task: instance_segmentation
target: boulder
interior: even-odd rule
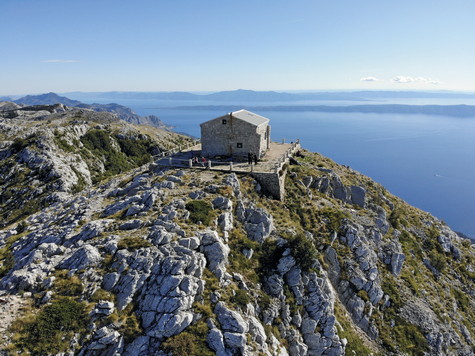
[[[232,210],[232,201],[228,198],[220,196],[216,198],[212,201],[212,203],[214,208],[217,209],[229,211]]]
[[[226,352],[224,344],[223,336],[222,332],[218,329],[216,328],[212,328],[208,333],[207,338],[206,340],[209,347],[214,351],[215,351],[217,356],[225,356],[229,355]]]
[[[391,263],[390,261],[391,271],[394,275],[399,276],[400,273],[402,269],[406,256],[402,253],[394,253],[391,257]]]
[[[257,208],[252,204],[247,208],[245,210],[243,219],[244,227],[249,238],[252,240],[262,243],[266,238],[270,236],[274,228],[272,216],[261,208]]]
[[[366,198],[366,191],[363,187],[357,186],[351,186],[350,189],[351,199],[351,203],[357,205],[362,208],[366,207],[365,206]]]
[[[200,248],[201,252],[203,252],[208,262],[208,268],[221,280],[225,275],[226,270],[226,266],[228,262],[228,257],[230,250],[229,246],[223,242],[223,241],[219,236],[216,231],[209,230],[201,234],[201,240],[202,244]]]
[[[249,325],[239,313],[228,308],[226,306],[223,302],[218,302],[214,309],[214,313],[215,313],[223,331],[234,333],[239,333],[241,334],[249,332]]]
[[[73,255],[66,259],[58,265],[58,268],[63,269],[80,270],[99,265],[102,261],[102,258],[97,248],[91,245],[87,244],[76,250]]]

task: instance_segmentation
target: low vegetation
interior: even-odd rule
[[[96,174],[93,178],[95,183],[106,177],[113,176],[144,164],[150,162],[151,158],[150,153],[155,146],[150,139],[118,136],[113,136],[104,130],[94,129],[89,131],[80,139],[85,148],[89,150],[94,157],[102,157],[104,165],[104,172]],[[84,152],[79,152],[84,156],[89,156]]]
[[[69,350],[71,346],[71,341],[74,335],[85,335],[89,321],[87,310],[86,303],[78,301],[70,297],[59,297],[50,304],[45,306],[35,315],[29,315],[16,321],[13,325],[11,329],[14,333],[14,342],[19,350],[23,350],[35,355],[57,354]]]
[[[194,223],[201,223],[204,225],[209,226],[211,223],[214,217],[213,209],[210,203],[200,200],[193,200],[185,204],[186,209],[190,212],[190,220]]]

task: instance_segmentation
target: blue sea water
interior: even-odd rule
[[[270,119],[272,128],[271,137],[275,142],[285,138],[288,142],[299,138],[304,148],[321,153],[341,164],[348,165],[384,185],[389,191],[415,206],[431,213],[444,221],[455,230],[475,238],[475,119],[422,115],[339,113],[261,111],[257,113]],[[169,109],[174,106],[193,105],[198,103],[171,102],[146,100],[128,100],[117,103],[130,107],[141,115],[158,115],[165,123],[175,126],[175,131],[200,137],[199,124],[226,112],[215,110],[197,110]],[[404,101],[400,100],[386,100],[380,103],[429,104],[463,104],[453,100],[448,101],[432,100]],[[361,102],[332,102],[331,105],[344,105],[361,104]],[[315,105],[328,105],[328,102],[314,102]],[[252,105],[265,105],[266,103],[248,103]],[[201,104],[208,105],[219,104],[206,102]]]

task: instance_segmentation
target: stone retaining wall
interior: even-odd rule
[[[254,172],[250,174],[258,181],[265,193],[270,195],[279,200],[283,200],[285,195],[285,177],[287,172],[285,169],[278,172],[281,174],[272,172],[273,173]]]

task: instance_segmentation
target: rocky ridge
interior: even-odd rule
[[[21,350],[33,353],[47,352],[53,354],[72,352],[82,355],[334,355],[353,354],[474,355],[474,251],[468,240],[462,239],[439,220],[406,204],[366,177],[319,155],[302,150],[291,165],[286,180],[286,200],[281,202],[259,194],[259,185],[250,177],[218,172],[166,169],[145,165],[135,171],[121,172],[76,193],[70,192],[40,211],[23,216],[0,231],[0,290],[7,296],[20,296],[30,308],[17,313],[2,347],[10,352]],[[53,309],[60,316],[64,310],[75,310],[75,322],[59,330],[52,328],[45,339],[33,331],[50,317]],[[59,323],[68,323],[67,313]]]
[[[94,112],[90,110],[71,108],[61,104],[21,107],[13,103],[4,103],[0,107],[0,135],[2,139],[0,146],[0,187],[2,191],[1,203],[3,220],[7,223],[18,219],[23,215],[33,212],[72,193],[77,192],[106,177],[141,165],[151,159],[151,154],[156,154],[188,140],[183,136],[157,129],[130,125],[119,120],[114,114]]]
[[[156,116],[155,115],[141,116],[139,115],[129,108],[115,103],[105,104],[97,104],[99,103],[87,104],[83,103],[77,100],[73,100],[50,92],[45,94],[35,95],[28,95],[14,101],[20,107],[25,106],[54,105],[61,104],[70,107],[74,107],[87,109],[99,112],[107,112],[115,114],[120,119],[132,124],[136,124],[147,125],[163,129],[171,129],[171,127],[167,125]]]

